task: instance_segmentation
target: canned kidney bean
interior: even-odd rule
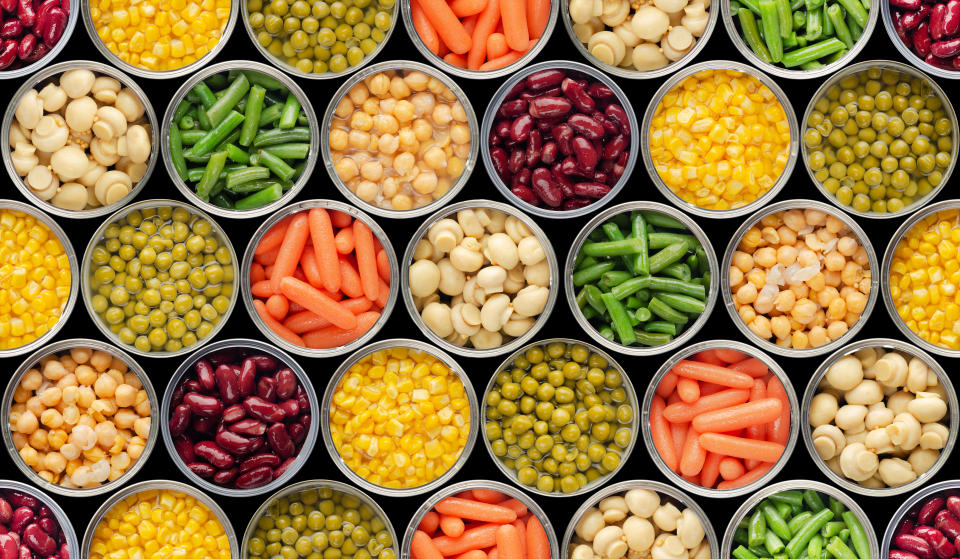
[[[0,4],[0,12],[11,16],[0,25],[0,70],[10,70],[29,65],[46,56],[62,37],[69,17],[70,3],[59,0],[45,0],[38,4],[31,0],[2,0]]]
[[[292,370],[272,356],[240,348],[230,348],[211,353],[193,363],[193,372],[186,374],[172,394],[169,429],[177,454],[193,473],[218,485],[238,489],[249,489],[264,485],[283,474],[297,456],[308,434],[311,418],[309,396]]]
[[[489,135],[490,155],[495,172],[519,199],[532,205],[555,210],[570,210],[586,206],[607,195],[625,172],[630,153],[630,128],[627,113],[610,88],[587,75],[562,69],[550,69],[532,73],[514,87],[496,111],[496,117]]]
[[[0,494],[0,556],[4,559],[70,559],[66,537],[51,509],[41,503],[37,498],[15,490],[2,490]]]
[[[933,494],[908,513],[900,522],[892,539],[889,559],[950,559],[960,556],[960,494],[954,489]]]

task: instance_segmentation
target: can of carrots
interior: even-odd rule
[[[799,407],[795,391],[786,373],[770,356],[746,344],[729,340],[712,340],[689,346],[672,356],[657,372],[645,393],[641,425],[645,444],[656,465],[669,480],[682,489],[698,495],[723,498],[741,496],[762,487],[786,465],[798,439]]]
[[[560,559],[559,547],[553,527],[545,511],[531,498],[521,490],[498,482],[487,480],[471,480],[449,486],[432,495],[415,513],[404,535],[400,559],[439,559],[452,556],[474,559],[493,555],[507,559]]]
[[[248,245],[241,268],[243,301],[254,323],[267,339],[286,351],[309,357],[330,357],[354,351],[371,340],[387,321],[398,296],[399,275],[397,259],[386,233],[370,216],[350,205],[332,200],[308,200],[288,206],[276,212],[257,229]]]

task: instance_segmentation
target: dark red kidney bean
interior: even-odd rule
[[[499,107],[496,113],[498,118],[512,118],[520,115],[526,112],[528,107],[529,102],[523,99],[511,99],[513,100],[506,101]]]
[[[191,409],[189,405],[181,403],[174,408],[169,423],[169,429],[172,436],[175,437],[185,432],[190,425],[191,419],[192,418]]]
[[[15,509],[14,508],[12,519],[8,527],[11,531],[18,534],[22,533],[23,529],[34,520],[35,515],[32,509],[26,506],[21,506]]]
[[[55,519],[51,517],[42,517],[42,516],[38,519],[37,523],[43,531],[52,536],[56,536],[58,532],[59,528],[57,523]]]
[[[605,144],[603,148],[602,159],[612,161],[618,159],[621,154],[627,148],[628,144],[627,138],[622,133],[618,133]]]
[[[921,559],[935,559],[935,554],[931,546],[921,537],[911,534],[900,534],[894,540],[894,545],[901,550],[907,551],[915,555]]]
[[[563,199],[563,195],[558,185],[554,184],[550,171],[544,167],[539,167],[532,172],[531,183],[531,189],[543,203],[550,207],[556,208],[561,206]]]
[[[510,128],[512,120],[501,120],[496,122],[492,128],[495,134],[501,138],[506,139],[510,134]]]
[[[523,92],[526,88],[525,80],[521,80],[510,89],[504,98],[507,100],[513,99]]]
[[[33,553],[31,549],[26,545],[21,543],[18,549],[18,559],[33,559]]]
[[[567,77],[561,83],[561,91],[580,112],[590,113],[596,108],[596,101],[590,95],[584,82]]]
[[[228,430],[238,434],[252,436],[261,436],[265,434],[268,426],[263,422],[252,418],[246,418],[229,425]]]
[[[7,499],[14,508],[21,507],[26,507],[32,510],[37,510],[41,505],[40,501],[36,498],[20,491],[11,490],[6,493]]]
[[[922,4],[921,8],[914,12],[903,13],[899,21],[902,27],[906,32],[915,28],[921,23],[928,20],[930,16],[932,9],[929,4]]]
[[[242,404],[234,404],[225,409],[221,416],[221,420],[224,422],[230,423],[238,421],[246,417],[246,412]]]
[[[287,432],[286,427],[282,424],[278,423],[271,426],[267,431],[267,439],[271,447],[277,455],[284,459],[292,456],[296,449],[295,445]]]
[[[284,418],[284,413],[277,405],[258,396],[251,396],[244,400],[243,405],[248,415],[269,423],[274,423],[280,421]]]
[[[611,99],[615,97],[614,91],[604,84],[599,82],[594,82],[587,87],[587,92],[592,98],[604,100]]]
[[[525,150],[518,148],[511,150],[507,164],[507,168],[510,174],[514,174],[519,172],[521,168],[523,168],[525,160]]]
[[[946,36],[944,24],[947,12],[947,8],[946,4],[937,4],[932,7],[929,19],[929,32],[932,40],[937,41],[945,37]]]
[[[891,549],[888,555],[888,559],[920,559],[917,555],[903,550]]]
[[[914,529],[914,522],[908,518],[903,519],[894,533],[894,537],[900,534],[905,533],[912,533]],[[915,518],[916,515],[916,511],[910,511]]]
[[[218,471],[212,478],[213,482],[219,485],[226,485],[233,481],[237,477],[239,470],[236,466],[228,469]]]
[[[960,518],[960,496],[956,495],[951,495],[946,498],[945,505],[946,509],[950,511],[955,517]]]
[[[556,161],[559,151],[559,149],[556,142],[552,141],[546,141],[543,145],[540,151],[540,159],[544,164],[551,165]]]
[[[890,4],[891,6],[905,10],[912,11],[918,10],[922,4],[921,0],[890,0]]]
[[[54,559],[70,559],[69,548],[68,544],[64,541],[60,546],[60,550],[58,558]],[[63,533],[61,530],[61,536]],[[65,2],[68,0],[64,0]]]
[[[536,195],[529,187],[521,185],[516,185],[511,188],[511,192],[522,201],[535,206],[539,206],[540,202]]]
[[[0,27],[0,38],[5,39],[16,39],[22,34],[23,28],[19,21],[15,19],[11,19],[4,22]]]
[[[893,11],[891,19],[892,19],[893,27],[896,33],[900,38],[903,43],[909,45],[911,42],[909,31],[904,27],[903,20],[904,12]]]
[[[0,497],[0,523],[4,524],[8,524],[12,519],[13,513],[13,509],[9,501],[2,497]]]
[[[553,118],[561,117],[567,114],[571,111],[573,106],[570,100],[560,97],[553,97],[543,96],[529,101],[529,115],[536,119]]]
[[[572,142],[573,151],[579,168],[585,171],[592,171],[599,161],[599,156],[593,144],[586,138],[582,136],[575,136]]]
[[[239,378],[237,373],[231,365],[221,364],[216,369],[214,373],[216,386],[223,403],[228,405],[236,403],[240,398]]]
[[[206,358],[214,368],[219,365],[225,363],[232,363],[237,361],[242,358],[242,355],[239,348],[232,347],[215,351],[206,355]]]
[[[508,169],[508,156],[506,150],[498,146],[490,149],[490,155],[493,168],[497,175],[506,183],[509,179],[510,173]]]
[[[251,358],[247,358],[242,363],[238,377],[238,387],[241,397],[246,397],[252,394],[256,387],[256,375],[257,369],[255,361]]]
[[[239,489],[245,489],[254,488],[265,484],[269,482],[273,479],[273,468],[266,466],[260,466],[249,470],[239,475],[234,482],[234,486]]]
[[[287,418],[294,418],[299,414],[300,410],[300,406],[296,399],[291,398],[284,401],[278,404],[284,413]]]
[[[537,130],[540,130],[543,135],[548,135],[554,126],[560,123],[564,120],[564,117],[557,117],[555,118],[549,118],[537,119],[535,122],[535,126]]]
[[[579,174],[579,170],[576,159],[572,156],[568,156],[559,163],[559,170],[561,174],[569,176],[570,175],[575,175]]]
[[[17,559],[18,555],[18,544],[16,539],[11,534],[0,534],[0,559]]]
[[[931,53],[924,57],[925,63],[941,68],[946,69],[953,69],[953,66],[950,60],[938,58]]]
[[[307,434],[307,428],[300,423],[292,423],[287,426],[287,431],[291,439],[295,445],[300,446],[305,441]]]
[[[222,412],[224,407],[222,402],[215,397],[202,394],[195,392],[190,392],[184,395],[183,403],[189,406],[192,413],[201,417],[219,417]]]
[[[217,470],[213,465],[202,462],[192,462],[187,465],[191,472],[200,477],[206,479],[212,478],[216,474]]]
[[[574,184],[574,192],[576,196],[580,197],[597,199],[601,198],[609,193],[611,189],[608,185],[599,183],[589,182],[580,182]]]
[[[195,416],[191,425],[192,429],[198,433],[207,434],[213,434],[219,423],[217,419],[210,417],[205,417]]]
[[[540,91],[545,90],[559,85],[566,76],[566,71],[557,69],[549,69],[536,72],[531,74],[526,78],[525,82],[527,90]]]
[[[920,56],[923,57],[930,53],[930,49],[932,41],[929,35],[928,26],[927,22],[924,21],[919,24],[910,37],[910,43],[912,44],[914,52]]]
[[[959,30],[960,32],[960,0],[950,0],[945,4],[946,12],[943,21],[943,26],[944,36],[949,37],[955,36]]]
[[[200,359],[194,365],[194,371],[198,381],[206,391],[212,391],[216,386],[216,380],[213,367],[208,360]]]
[[[206,440],[194,443],[194,453],[196,457],[209,463],[220,470],[234,466],[235,460],[227,448],[223,448],[217,442]]]
[[[37,37],[31,33],[26,33],[20,40],[17,53],[18,58],[22,60],[28,60],[31,56],[37,47]]]
[[[937,513],[945,507],[945,499],[940,496],[935,496],[926,500],[921,506],[917,515],[917,525],[932,525]]]
[[[215,437],[215,444],[225,451],[233,455],[238,456],[249,454],[259,448],[262,444],[257,437],[248,437],[240,435],[232,431],[226,430],[217,433]]]
[[[299,417],[299,422],[306,427],[309,428],[311,423],[311,416],[309,413],[305,413]]]
[[[284,474],[292,465],[295,461],[297,457],[290,457],[284,461],[281,465],[274,469],[273,474],[274,479],[278,478]]]
[[[526,141],[528,136],[534,125],[534,117],[527,113],[520,116],[513,120],[510,126],[510,137],[513,141],[520,142]]]
[[[540,161],[542,146],[542,133],[539,129],[535,129],[530,132],[525,153],[525,164],[527,168],[532,168]]]
[[[0,0],[0,8],[4,12],[10,14],[16,11],[17,7],[17,0]]]
[[[934,527],[942,532],[947,537],[954,540],[960,537],[960,520],[952,514],[949,510],[943,509],[938,512],[934,519]]]
[[[590,114],[591,118],[601,124],[604,130],[606,135],[613,135],[619,133],[619,126],[606,117],[605,114],[599,111],[595,111]]]
[[[608,184],[610,179],[607,172],[600,170],[594,171],[594,173],[592,178],[594,182]]]
[[[23,62],[30,63],[39,60],[45,56],[50,50],[46,43],[38,42],[32,52],[23,59]]]
[[[54,554],[57,550],[57,544],[55,540],[35,522],[26,526],[22,534],[22,541],[34,552],[45,556]]]
[[[242,461],[239,466],[239,472],[243,473],[254,468],[266,466],[273,468],[280,465],[282,461],[275,453],[261,453],[248,457]]]
[[[957,550],[955,546],[937,529],[929,526],[918,526],[913,530],[913,535],[920,537],[926,541],[940,559],[949,559],[956,556]]]
[[[530,186],[531,182],[532,170],[528,167],[522,167],[513,177],[511,187],[516,185],[525,186]]]
[[[190,379],[184,382],[184,386],[185,394],[191,392],[204,393],[208,390],[204,388],[200,382],[194,379]]]
[[[562,91],[560,87],[556,85],[556,87],[551,88],[541,92],[536,92],[536,97],[542,97],[546,96],[551,97],[558,97],[562,95]]]
[[[930,53],[939,58],[950,58],[960,53],[960,37],[955,37],[950,39],[934,42],[930,45],[929,50]]]
[[[263,376],[258,380],[256,392],[259,397],[272,402],[276,400],[276,383],[273,377]]]
[[[175,450],[184,463],[190,463],[196,460],[193,448],[193,441],[188,437],[184,435],[173,438],[173,442]]]
[[[19,20],[24,27],[33,27],[36,22],[36,13],[34,9],[33,0],[18,0],[18,9],[17,16]]]
[[[551,168],[551,173],[554,181],[558,186],[564,198],[567,199],[575,197],[573,186],[573,182],[557,168]]]
[[[558,146],[560,151],[563,155],[568,156],[572,154],[572,140],[574,136],[573,128],[568,123],[562,123],[552,128],[551,133]]]
[[[278,361],[272,356],[264,354],[256,354],[246,358],[246,360],[251,360],[256,366],[258,372],[265,373],[273,373],[280,366]]]
[[[591,140],[599,140],[603,138],[605,134],[605,130],[601,124],[594,120],[589,116],[581,113],[577,113],[572,115],[567,119],[567,123],[575,132],[580,134]]]
[[[614,103],[610,103],[604,110],[604,114],[611,120],[618,125],[619,129],[625,136],[629,137],[631,134],[629,119],[626,111],[621,105]]]
[[[488,136],[488,142],[490,145],[492,147],[501,145],[502,141],[501,137],[497,135],[495,129],[492,127]]]
[[[285,367],[278,371],[274,377],[276,388],[276,395],[279,400],[285,400],[292,397],[296,392],[298,386],[296,376],[291,369]]]
[[[310,403],[309,396],[303,386],[298,384],[297,388],[296,397],[297,402],[301,410],[310,410]]]

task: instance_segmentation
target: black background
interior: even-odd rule
[[[575,219],[536,219],[552,241],[561,266],[576,234],[593,214]],[[650,479],[669,483],[655,466],[638,432],[635,450],[613,480]],[[549,322],[536,338],[567,337],[590,341],[571,315],[561,287],[561,291]],[[488,479],[512,483],[499,472],[479,438],[470,458],[453,480]],[[642,357],[615,355],[642,397],[651,377],[670,355]],[[609,205],[634,200],[651,200],[669,204],[651,182],[640,157],[630,182]],[[70,517],[80,541],[93,513],[109,495],[80,498],[54,496]],[[792,456],[775,480],[810,479],[830,483],[812,461],[800,438]],[[146,465],[132,480],[168,479],[189,482],[174,465],[160,439]],[[885,498],[853,496],[865,509],[880,540],[893,512],[908,495]],[[387,513],[400,539],[414,513],[427,495],[407,498],[375,497]],[[547,512],[560,539],[571,517],[586,497],[534,497]],[[238,538],[242,538],[250,517],[268,495],[240,499],[212,495],[229,514]],[[318,439],[309,462],[299,471],[293,481],[320,478],[346,481]],[[707,46],[693,62],[720,59],[747,62],[730,40],[720,18]],[[413,45],[399,17],[394,32],[375,63],[391,59],[425,61]],[[723,337],[748,342],[733,325],[720,299],[704,329],[690,343]],[[238,22],[229,42],[213,62],[240,59],[266,62],[249,40],[242,22]],[[106,62],[93,45],[82,23],[82,13],[71,38],[55,62],[81,58]],[[746,497],[723,499],[697,497],[721,539],[733,513]],[[535,62],[556,59],[582,61],[559,18],[554,32]],[[455,78],[469,97],[480,121],[489,101],[504,79],[474,80]],[[713,220],[693,216],[709,236],[719,259],[743,218]],[[402,337],[422,338],[400,298],[388,322],[374,340]],[[777,200],[806,198],[824,200],[804,169],[802,157]],[[614,78],[629,95],[640,122],[653,94],[665,78],[639,81]],[[802,80],[774,79],[786,92],[799,119],[812,95],[825,78]],[[903,62],[879,20],[871,38],[856,60],[887,59]],[[774,357],[788,373],[800,399],[808,380],[823,359],[819,357],[801,359]],[[183,79],[157,80],[135,78],[148,95],[159,118]],[[403,220],[378,218],[399,258],[423,217]],[[88,336],[103,339],[80,300],[56,340]],[[483,198],[502,201],[479,160],[473,174],[455,201]],[[243,304],[238,302],[228,323],[215,339],[242,337],[265,339],[251,320]],[[894,230],[905,220],[906,214],[895,219],[877,220],[859,219],[881,259]],[[297,357],[321,395],[330,377],[346,356],[320,359]],[[322,115],[332,95],[344,79],[312,80],[295,78],[314,103],[318,116]],[[243,220],[215,218],[228,233],[239,257],[245,250],[253,231],[266,217]],[[103,218],[80,220],[56,218],[67,232],[79,257]],[[343,200],[318,160],[312,179],[295,200],[322,198]],[[503,358],[458,358],[479,394]],[[182,199],[160,162],[137,200],[159,198]],[[901,337],[880,300],[858,337]],[[182,359],[139,358],[160,395]],[[6,455],[0,460],[2,476],[29,483]],[[954,455],[933,479],[939,481],[957,476],[958,458]],[[22,80],[8,82],[0,95],[0,106],[6,106]],[[7,379],[22,362],[22,357],[0,359]],[[5,195],[22,202],[23,196],[9,183]],[[941,363],[951,375],[955,360],[939,357]],[[936,199],[954,198],[952,183]],[[955,91],[952,81],[936,79],[949,92]],[[720,9],[717,0],[710,9]]]

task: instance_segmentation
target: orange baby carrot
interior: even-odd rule
[[[311,285],[319,289],[324,289],[323,280],[321,270],[315,256],[315,250],[310,242],[305,247],[301,256],[300,265],[307,280]],[[339,266],[337,268],[339,273]]]
[[[459,68],[467,68],[467,59],[465,55],[450,52],[443,56],[443,60],[450,64]]]
[[[746,438],[757,440],[765,440],[767,423],[759,423],[746,427],[745,432]],[[751,391],[750,401],[753,402],[766,398],[766,383],[759,379],[755,379],[753,388]],[[752,469],[761,463],[758,460],[748,459],[744,464],[747,469]]]
[[[370,300],[378,299],[379,275],[377,271],[376,256],[373,240],[373,235],[370,229],[361,220],[355,220],[353,226],[357,264],[358,269],[364,294]]]
[[[520,536],[516,528],[511,524],[500,525],[496,533],[496,538],[498,557],[505,559],[525,559],[524,552],[520,540]]]
[[[713,487],[716,483],[719,476],[720,461],[724,458],[723,455],[711,452],[708,452],[705,459],[703,467],[700,474],[700,485],[707,487]]]
[[[449,3],[450,8],[457,17],[462,18],[481,13],[486,6],[488,0],[454,0]]]
[[[672,370],[682,377],[708,382],[712,382],[734,388],[751,389],[753,385],[753,379],[749,375],[723,367],[707,363],[687,360],[683,360],[676,364]]]
[[[279,253],[279,245],[268,251],[255,256],[254,258],[255,262],[259,263],[265,267],[273,265]]]
[[[309,226],[306,214],[300,213],[295,215],[288,226],[279,249],[270,280],[272,289],[276,292],[280,291],[280,283],[282,279],[292,276],[297,267],[309,233]]]
[[[516,514],[518,518],[527,515],[528,510],[525,504],[514,498],[508,498],[498,502],[496,504],[502,507],[507,508],[511,510]]]
[[[349,310],[319,290],[306,283],[291,277],[285,277],[280,282],[280,291],[290,299],[297,302],[309,310],[328,320],[335,326],[347,330],[357,328],[357,317]]]
[[[739,362],[747,358],[747,355],[739,351],[727,348],[716,348],[714,351],[717,358],[727,364],[731,364]]]
[[[546,533],[539,519],[535,516],[531,515],[527,522],[526,531],[526,559],[550,559],[551,555],[550,548],[550,544]]]
[[[434,544],[433,540],[424,532],[417,530],[412,537],[411,552],[414,559],[443,559],[443,556]]]
[[[495,490],[482,488],[472,489],[471,494],[474,500],[486,503],[497,504],[508,499],[508,497],[503,493]],[[526,510],[524,506],[524,515]]]
[[[670,430],[670,426],[662,414],[665,407],[665,402],[659,395],[655,395],[651,404],[650,419],[650,425],[652,438],[656,449],[663,460],[667,467],[674,471],[678,471],[679,461]]]
[[[753,425],[767,423],[779,416],[782,406],[781,401],[775,397],[762,399],[702,413],[693,418],[692,425],[701,433],[710,432],[721,433],[749,427]]]
[[[490,59],[479,67],[480,71],[488,71],[498,69],[514,63],[526,54],[527,48],[522,51],[511,50],[508,54],[496,58]]]
[[[487,554],[488,559],[497,559],[498,555],[497,556],[497,551],[495,547],[494,547],[490,549],[489,550]]]
[[[700,444],[700,435],[692,425],[688,429],[681,454],[680,463],[680,472],[685,475],[697,475],[701,472],[706,456],[706,449]]]
[[[288,329],[270,315],[266,308],[265,303],[256,298],[253,303],[258,314],[272,331],[285,340],[296,345],[303,346],[307,346],[302,338]]]
[[[705,396],[717,393],[727,389],[727,387],[713,383],[702,382],[704,383],[699,383],[700,395],[701,398]]]
[[[527,27],[526,14],[526,0],[501,0],[500,4],[501,18],[504,28],[504,34],[508,45],[515,51],[523,51],[527,49],[530,37]]]
[[[439,514],[454,516],[465,519],[486,522],[505,523],[512,522],[517,518],[517,514],[511,509],[498,505],[485,503],[477,501],[453,497],[449,497],[440,501],[434,508]]]
[[[260,255],[273,249],[280,246],[284,237],[287,227],[294,216],[288,216],[282,219],[264,234],[254,251],[254,255]]]
[[[491,523],[481,525],[467,529],[459,538],[451,538],[447,536],[440,536],[433,539],[433,543],[444,556],[450,556],[459,554],[476,549],[483,549],[497,545],[496,534],[500,525]]]
[[[266,278],[263,266],[255,261],[251,266],[250,279],[251,285],[263,280]]]
[[[425,14],[418,0],[411,0],[411,16],[418,35],[430,51],[438,55],[440,51],[440,39],[435,29],[430,21]]]
[[[719,472],[721,477],[726,481],[733,480],[743,475],[746,471],[742,462],[736,458],[728,457],[723,457],[719,464]]]
[[[323,283],[322,287],[331,292],[339,290],[340,279],[339,268],[336,264],[337,258],[337,251],[331,218],[329,213],[324,208],[314,208],[309,211],[308,217],[310,229],[310,234],[313,247],[313,256],[317,264]]]
[[[390,288],[388,284],[383,281],[382,279],[378,278],[379,287],[378,290],[378,298],[373,302],[381,308],[381,309],[385,307],[388,301],[389,297]]]
[[[552,5],[550,0],[527,0],[526,5],[527,25],[530,38],[534,39],[538,39],[542,36],[550,17]]]
[[[695,361],[710,363],[716,365],[721,366],[725,366],[725,364],[722,360],[717,357],[715,349],[709,349],[696,353],[691,359]]]
[[[681,401],[688,403],[692,403],[700,398],[700,390],[699,383],[695,380],[688,378],[679,378],[677,386],[677,391],[680,396]]]
[[[517,518],[512,524],[517,531],[519,539],[522,554],[521,557],[526,557],[526,534],[525,519]]]
[[[391,275],[389,259],[386,252],[382,248],[378,250],[376,258],[378,274],[383,281],[389,283]]]
[[[286,316],[289,310],[289,303],[286,297],[281,294],[274,294],[268,298],[265,304],[268,312],[272,316],[279,321],[283,320]]]
[[[669,397],[674,391],[680,378],[674,372],[668,371],[663,377],[656,389],[656,393],[663,398]]]
[[[736,479],[720,482],[716,488],[722,490],[738,488],[749,484],[759,479],[769,471],[773,467],[773,463],[764,463],[751,470],[748,471]]]
[[[452,537],[458,537],[463,534],[465,527],[463,520],[457,516],[440,515],[440,530],[446,535]]]
[[[785,446],[790,437],[790,403],[783,386],[777,377],[772,377],[767,384],[767,396],[779,399],[782,404],[781,412],[777,418],[773,420],[771,424],[767,426],[766,439]]]
[[[748,401],[750,393],[748,390],[734,389],[727,389],[708,396],[703,396],[698,400],[691,404],[680,402],[667,405],[664,411],[664,415],[667,420],[674,423],[690,421],[696,416],[702,413],[743,403]]]
[[[691,476],[687,475],[681,475],[681,478],[695,485],[700,486],[702,485],[701,480],[701,475],[695,475]]]
[[[425,514],[420,523],[417,529],[431,536],[437,529],[439,525],[439,514],[431,510]]]
[[[730,365],[729,369],[745,373],[755,378],[762,377],[769,372],[767,365],[762,361],[756,358],[748,358],[737,363]]]
[[[288,315],[283,324],[295,333],[299,334],[326,327],[332,324],[326,319],[309,310],[305,310],[294,314]],[[359,297],[340,301],[342,307],[346,308],[355,314],[359,314],[367,311],[371,308],[372,304],[369,300],[364,297]]]
[[[370,330],[380,317],[380,313],[375,311],[369,311],[356,315],[357,326],[352,329],[344,329],[334,326],[330,326],[305,333],[302,337],[306,346],[313,349],[323,349],[343,346],[357,339]]]
[[[275,293],[271,287],[269,280],[262,280],[255,283],[251,286],[251,293],[256,297],[266,299],[274,295]]]
[[[699,443],[707,450],[738,458],[750,458],[759,460],[763,462],[776,462],[784,452],[784,445],[767,441],[759,441],[717,433],[704,433],[699,435]]]
[[[459,20],[445,0],[418,0],[426,16],[436,31],[442,42],[453,52],[463,54],[469,51],[471,47],[471,38],[464,28]]]
[[[348,227],[352,224],[353,218],[350,214],[337,210],[329,210],[331,221],[334,227],[339,229],[340,228]]]
[[[510,49],[507,44],[505,36],[501,33],[493,33],[488,36],[486,44],[487,56],[491,58],[496,58],[504,55],[508,53]]]
[[[345,258],[341,257],[339,260],[339,265],[341,280],[341,285],[340,290],[347,296],[351,298],[365,296],[359,274],[353,264]]]
[[[453,559],[488,559],[487,553],[482,550],[476,549],[478,550],[472,550],[455,556]]]
[[[341,229],[335,236],[335,245],[338,253],[342,255],[351,254],[354,250],[354,233],[351,227],[347,227]]]
[[[463,25],[465,30],[472,36],[479,18],[479,13],[467,17],[462,20]]]
[[[480,13],[476,23],[476,26],[472,34],[472,42],[470,50],[467,54],[468,64],[468,69],[475,70],[479,70],[481,66],[487,58],[486,47],[487,37],[495,30],[497,25],[500,20],[500,0],[488,0],[486,8]]]

